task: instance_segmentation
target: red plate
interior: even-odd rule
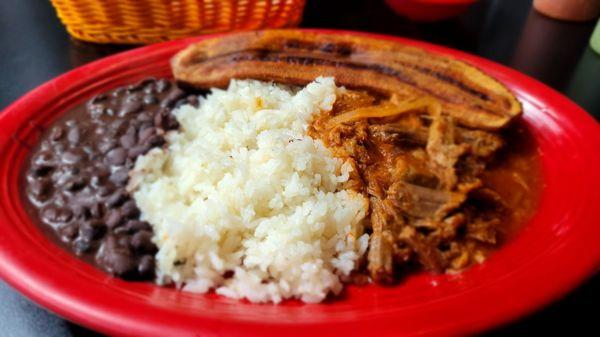
[[[146,283],[132,283],[113,278],[79,260],[49,241],[29,220],[20,202],[18,179],[26,149],[22,144],[35,142],[40,125],[46,125],[58,115],[95,94],[149,76],[167,76],[169,72],[168,60],[175,53],[198,38],[158,44],[123,53],[78,68],[39,87],[7,108],[0,116],[0,272],[3,279],[28,297],[65,318],[109,334],[176,336],[188,335],[305,336],[310,335],[369,336],[460,334],[482,330],[516,318],[542,306],[571,290],[600,267],[600,155],[600,126],[584,110],[550,88],[518,72],[477,57],[442,47],[399,38],[379,36],[424,48],[435,53],[446,54],[472,63],[503,82],[516,92],[525,109],[524,118],[539,144],[545,185],[539,211],[521,233],[486,262],[459,275],[413,275],[396,287],[348,286],[345,298],[323,304],[303,304],[293,301],[278,305],[256,305],[210,295],[188,294]]]

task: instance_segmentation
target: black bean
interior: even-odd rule
[[[93,153],[89,154],[89,155],[88,159],[93,162],[95,162],[100,161],[102,157],[100,153],[94,151]]]
[[[89,155],[92,154],[94,154],[95,150],[95,149],[90,146],[83,146],[82,148],[83,152],[84,152]]]
[[[157,80],[153,77],[147,77],[149,78],[145,78],[139,81],[137,84],[145,88],[146,87],[155,83],[156,81]]]
[[[128,172],[133,169],[133,168],[135,164],[135,160],[131,158],[128,157],[128,158],[124,167],[127,171]],[[128,179],[124,181],[121,186],[125,185],[127,184],[125,184]]]
[[[179,122],[172,116],[168,116],[164,124],[164,128],[167,130],[171,130],[175,129],[179,127]]]
[[[141,124],[141,122],[134,118],[133,118],[129,120],[128,130],[127,128],[126,133],[135,133],[137,136],[137,133]]]
[[[117,239],[118,245],[121,247],[127,248],[129,250],[130,247],[129,246],[130,241],[128,236],[124,235],[120,235],[122,236],[118,236]]]
[[[99,151],[102,153],[106,153],[117,146],[117,143],[112,139],[106,139],[102,141],[101,141],[99,145],[98,146]]]
[[[129,233],[128,227],[127,229],[126,226],[119,226],[113,230],[113,233],[117,235],[124,235],[128,233]]]
[[[79,219],[83,219],[85,220],[90,218],[91,217],[90,210],[87,206],[83,205],[73,205],[72,208],[75,218]]]
[[[185,99],[181,99],[177,101],[174,105],[174,109],[180,108],[182,106],[188,104],[187,100]]]
[[[105,94],[98,94],[92,98],[90,102],[93,104],[96,104],[107,100],[108,96]]]
[[[139,92],[137,92],[135,93],[130,94],[127,96],[125,96],[123,102],[141,102],[142,100],[143,93]]]
[[[163,124],[165,117],[163,113],[159,112],[155,114],[153,122],[154,122],[154,126],[158,128],[163,128]]]
[[[127,194],[122,190],[117,190],[116,192],[107,199],[106,204],[109,208],[113,208],[121,206],[128,198]]]
[[[100,186],[97,190],[98,195],[102,197],[105,197],[114,192],[114,188],[110,186]]]
[[[53,166],[47,165],[33,165],[31,168],[31,174],[35,177],[43,177],[48,175],[54,168]]]
[[[156,251],[156,247],[152,241],[152,236],[153,236],[152,232],[143,230],[138,232],[131,236],[130,241],[130,246],[138,252],[145,253],[153,253]]]
[[[95,219],[99,219],[103,216],[104,212],[104,209],[102,204],[98,202],[95,202],[89,207],[90,217]]]
[[[118,147],[109,151],[106,155],[106,162],[108,165],[112,165],[119,166],[124,164],[126,159],[127,159],[127,152],[124,148]]]
[[[63,168],[65,173],[70,176],[78,175],[80,172],[81,171],[79,167],[75,166],[64,166]]]
[[[129,171],[126,167],[122,167],[120,168],[115,170],[110,176],[109,180],[118,186],[125,186],[129,178]]]
[[[87,222],[84,222],[79,228],[78,236],[79,240],[89,242],[93,240],[94,232],[93,226],[89,226]]]
[[[80,141],[81,137],[79,128],[75,126],[73,126],[67,133],[67,138],[70,143],[74,145],[77,145]]]
[[[53,206],[49,206],[42,211],[42,219],[48,222],[53,223],[65,223],[70,221],[73,217],[73,213],[70,209],[66,208],[60,208]]]
[[[143,89],[143,84],[139,83],[135,83],[137,84],[132,84],[127,86],[126,91],[130,93],[139,91],[139,90]]]
[[[138,129],[138,139],[139,137],[139,133],[145,132],[149,132],[145,130],[152,129],[156,129],[153,124],[152,122],[141,122]],[[138,143],[142,141],[138,140]]]
[[[122,215],[119,209],[115,210],[112,210],[108,215],[106,220],[106,224],[109,228],[113,229],[117,227],[118,227],[124,223],[125,219]]]
[[[97,127],[94,131],[97,135],[102,135],[106,133],[107,129],[105,126],[101,126]]]
[[[154,83],[146,85],[146,86],[143,91],[144,93],[148,94],[152,94],[156,92],[156,87]]]
[[[72,219],[73,215],[73,213],[70,209],[66,208],[62,208],[64,209],[59,210],[57,219],[58,221],[56,222],[64,222],[64,223],[68,222]]]
[[[59,235],[63,241],[68,242],[69,242],[76,238],[78,233],[79,227],[78,229],[78,224],[74,223],[70,224],[66,224],[59,227],[58,230]]]
[[[126,276],[138,270],[134,259],[131,255],[113,251],[107,254],[107,264],[115,275],[122,276]]]
[[[128,233],[133,233],[138,231],[145,230],[151,231],[152,229],[150,225],[147,222],[139,220],[130,220],[126,223],[125,227],[130,232]]]
[[[140,259],[139,258],[137,271],[140,276],[145,277],[151,276],[154,274],[155,266],[155,260],[153,256],[151,255],[144,255]]]
[[[124,102],[119,112],[119,116],[125,116],[132,113],[136,113],[140,111],[143,107],[141,102],[139,101],[129,101],[129,100]]]
[[[55,194],[53,198],[55,205],[61,207],[66,206],[68,203],[68,199],[65,195],[56,193]]]
[[[52,189],[52,183],[50,179],[46,178],[40,178],[42,179],[37,179],[33,180],[30,184],[30,190],[33,195],[37,197],[44,197],[48,195]]]
[[[150,144],[140,144],[142,145],[137,145],[133,147],[128,150],[128,157],[134,159],[141,155],[142,155],[148,152],[152,147]]]
[[[88,112],[89,111],[91,117],[94,119],[96,119],[106,112],[106,108],[102,105],[93,105],[88,108]]]
[[[54,144],[54,151],[56,154],[60,154],[60,153],[64,152],[67,147],[64,143],[60,142]]]
[[[156,134],[156,129],[153,127],[147,127],[139,132],[139,142],[142,143],[146,141],[146,139]]]
[[[32,161],[35,165],[53,165],[55,160],[54,159],[54,155],[51,153],[46,151],[42,151],[35,155]]]
[[[140,215],[140,211],[136,205],[135,201],[133,200],[129,200],[123,204],[121,208],[121,211],[124,217],[129,218],[135,218],[139,216]]]
[[[147,112],[143,112],[139,114],[138,114],[136,118],[137,121],[143,122],[148,125],[151,126],[153,121],[153,116],[152,116]]]
[[[90,182],[92,186],[97,187],[103,185],[109,175],[109,171],[100,169],[96,169],[92,171],[90,178]]]
[[[62,127],[58,126],[57,126],[53,128],[50,134],[50,138],[52,141],[56,141],[60,140],[63,136],[64,134],[64,130]]]
[[[76,254],[80,255],[89,251],[92,247],[91,241],[87,241],[83,238],[79,238],[73,241],[73,247],[75,251]]]
[[[82,150],[78,149],[74,149],[67,151],[62,154],[61,157],[62,162],[66,163],[67,164],[74,164],[78,163],[84,159],[85,155],[85,154]]]
[[[161,93],[167,90],[171,86],[170,82],[164,79],[160,79],[162,80],[158,80],[156,84],[156,88],[157,92]]]
[[[54,150],[53,149],[53,148],[55,144],[50,143],[50,141],[48,140],[42,140],[42,142],[40,143],[40,147],[39,151],[41,152]]]
[[[64,185],[65,189],[69,191],[74,192],[78,191],[82,189],[86,186],[86,179],[80,176],[76,176],[78,177],[74,177],[67,180]]]
[[[112,136],[115,136],[122,133],[126,130],[128,125],[124,119],[117,119],[110,123],[108,131],[114,135]]]
[[[125,132],[125,134],[137,134],[137,129],[135,124],[135,120],[130,120],[129,124]]]
[[[118,250],[119,248],[117,240],[117,236],[110,234],[106,236],[106,237],[102,248],[106,250]]]
[[[56,222],[56,218],[58,217],[58,212],[59,212],[58,208],[57,208],[53,206],[48,206],[46,209],[42,210],[41,215],[43,219],[44,220],[50,222]]]
[[[79,237],[87,241],[91,241],[99,238],[103,236],[106,230],[106,225],[100,221],[94,220],[90,220],[92,221],[87,221],[82,223],[79,228]]]
[[[186,99],[187,103],[195,107],[197,107],[199,102],[199,100],[198,96],[194,95],[189,95]]]
[[[123,147],[128,149],[135,145],[137,141],[136,134],[127,132],[125,135],[121,136],[119,140],[121,145]]]
[[[96,118],[103,114],[106,110],[106,106],[109,102],[107,101],[108,97],[107,95],[101,94],[102,95],[98,95],[91,100],[90,100],[86,106],[87,110],[89,111],[92,118]]]
[[[174,104],[181,98],[186,94],[179,88],[175,88],[169,92],[161,102],[160,105],[162,107],[173,107]]]
[[[122,87],[118,87],[120,88],[115,89],[112,94],[113,97],[116,97],[120,96],[123,92],[124,93],[126,89]]]
[[[145,143],[149,144],[151,147],[155,147],[163,145],[165,142],[165,138],[159,135],[155,135],[146,139]]]
[[[143,96],[143,103],[147,104],[148,105],[153,105],[158,103],[158,99],[154,96],[150,94],[147,94]]]

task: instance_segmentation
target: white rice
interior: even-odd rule
[[[307,136],[306,130],[312,114],[331,109],[339,91],[332,78],[318,78],[301,90],[257,81],[232,81],[227,90],[214,89],[200,104],[199,108],[183,106],[174,112],[181,126],[180,131],[167,134],[167,149],[155,149],[137,159],[129,187],[142,213],[142,218],[153,226],[157,247],[157,282],[163,284],[172,282],[185,291],[205,293],[213,288],[219,294],[234,298],[245,298],[253,302],[278,302],[287,298],[298,298],[306,302],[320,302],[330,293],[338,294],[343,287],[339,277],[351,273],[367,248],[368,236],[363,234],[362,225],[369,203],[361,194],[340,189],[341,183],[347,180],[350,166],[335,158],[322,143]]]

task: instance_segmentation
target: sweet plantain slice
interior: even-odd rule
[[[225,87],[232,78],[243,79],[255,79],[297,85],[305,85],[319,76],[334,76],[338,85],[365,90],[386,96],[412,97],[431,96],[440,101],[444,110],[464,126],[492,130],[500,129],[521,113],[521,105],[512,93],[500,83],[480,70],[466,63],[397,42],[365,36],[292,30],[268,30],[233,34],[192,44],[172,58],[172,67],[175,79],[181,83],[198,88]]]

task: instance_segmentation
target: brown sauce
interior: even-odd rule
[[[433,272],[460,271],[475,263],[482,263],[489,254],[515,235],[535,212],[542,186],[539,160],[533,139],[522,122],[518,121],[503,131],[495,132],[468,128],[458,124],[455,119],[439,108],[439,102],[427,98],[404,101],[399,104],[358,91],[348,91],[339,98],[332,111],[323,112],[312,121],[308,134],[322,140],[332,151],[334,155],[350,162],[355,169],[345,187],[353,189],[367,197],[371,201],[366,230],[371,234],[366,269],[373,280],[386,283],[396,281],[400,275],[419,267]],[[413,108],[401,111],[402,104]]]
[[[510,216],[504,219],[502,224],[499,228],[501,241],[505,242],[515,237],[537,210],[543,188],[543,179],[540,160],[535,140],[523,121],[510,126],[503,134],[506,143],[505,147],[488,166],[488,170],[485,171],[482,178],[485,184],[489,186],[499,194],[510,210]]]

